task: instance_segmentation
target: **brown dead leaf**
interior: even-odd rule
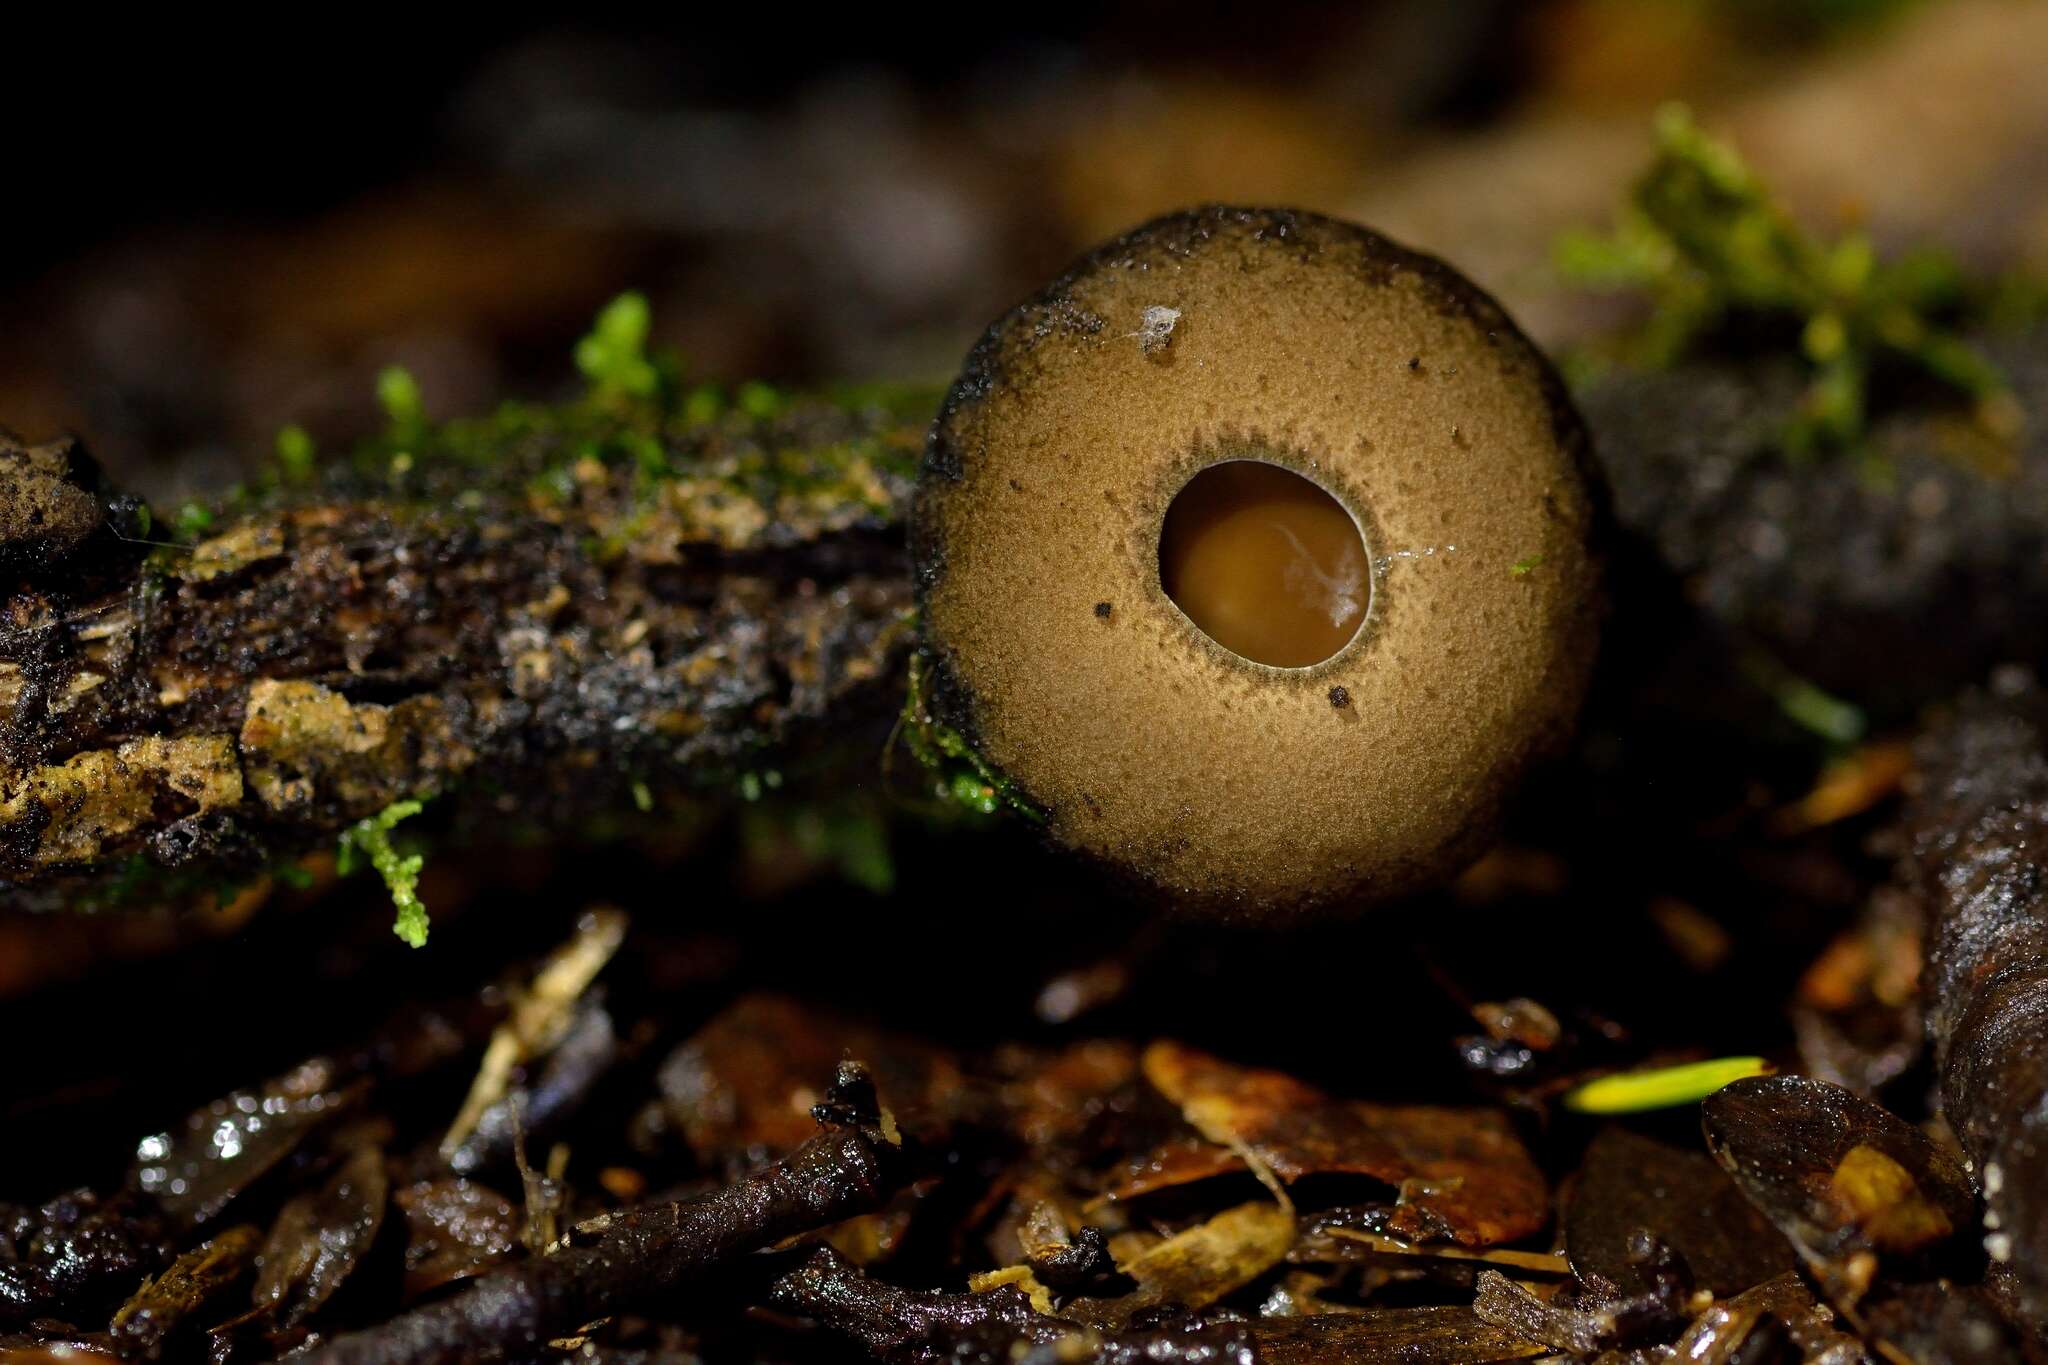
[[[1263,1199],[1239,1205],[1125,1259],[1119,1257],[1119,1268],[1139,1285],[1133,1292],[1114,1299],[1080,1299],[1069,1305],[1068,1315],[1097,1328],[1123,1330],[1144,1310],[1171,1304],[1194,1310],[1206,1307],[1260,1276],[1282,1260],[1293,1245],[1296,1227],[1292,1211]]]
[[[883,1104],[908,1132],[946,1127],[964,1101],[962,1072],[953,1061],[931,1045],[817,1012],[779,995],[755,995],[742,998],[712,1020],[664,1061],[659,1079],[665,1112],[700,1160],[715,1164],[749,1164],[793,1150],[817,1130],[810,1112],[842,1058],[853,1055],[868,1066]]]
[[[1491,1110],[1339,1101],[1282,1073],[1240,1067],[1175,1043],[1158,1041],[1146,1050],[1142,1062],[1145,1077],[1180,1110],[1208,1144],[1185,1139],[1156,1148],[1113,1172],[1103,1195],[1120,1200],[1244,1168],[1236,1147],[1251,1151],[1281,1182],[1292,1184],[1308,1174],[1362,1174],[1397,1188],[1400,1199],[1386,1229],[1411,1241],[1450,1240],[1471,1248],[1518,1240],[1540,1229],[1548,1215],[1548,1188],[1538,1168],[1502,1114]]]
[[[473,1276],[511,1258],[519,1248],[519,1214],[510,1201],[489,1188],[468,1180],[440,1180],[416,1183],[396,1192],[395,1200],[405,1219],[405,1292],[408,1298],[420,1296],[452,1281]]]

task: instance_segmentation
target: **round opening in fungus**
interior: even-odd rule
[[[1364,619],[1371,588],[1367,549],[1356,520],[1333,496],[1307,478],[1274,464],[1244,458],[1216,464],[1197,473],[1172,501],[1165,515],[1159,546],[1161,582],[1166,595],[1212,640],[1245,659],[1279,668],[1308,667],[1331,658],[1353,639]]]
[[[1600,612],[1596,506],[1583,430],[1550,366],[1489,297],[1444,265],[1355,226],[1305,213],[1213,207],[1165,217],[1104,246],[995,324],[972,352],[931,433],[911,525],[929,708],[1059,841],[1156,892],[1171,908],[1267,923],[1386,900],[1443,881],[1490,844],[1508,793],[1568,732],[1591,670]]]

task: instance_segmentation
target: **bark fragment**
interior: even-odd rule
[[[2037,1333],[2048,1329],[2048,698],[2035,683],[2015,680],[1967,700],[1949,722],[1929,733],[1919,745],[1920,786],[1903,820],[1902,879],[1922,898],[1929,920],[1926,998],[1946,1117],[1974,1164],[1985,1202],[1982,1242],[1989,1259],[2010,1276],[2017,1312]]]

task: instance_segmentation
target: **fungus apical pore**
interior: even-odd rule
[[[1569,729],[1590,671],[1600,610],[1585,434],[1550,366],[1489,297],[1446,266],[1356,226],[1304,213],[1212,208],[1161,218],[1102,248],[995,324],[970,355],[932,433],[912,531],[934,707],[1047,816],[1054,838],[1162,890],[1173,904],[1254,920],[1396,896],[1446,876],[1483,848],[1514,780]]]

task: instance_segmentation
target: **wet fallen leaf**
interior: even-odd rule
[[[406,1296],[417,1297],[447,1283],[480,1273],[511,1257],[520,1245],[520,1217],[511,1202],[487,1187],[468,1180],[445,1180],[417,1183],[396,1191],[395,1200],[405,1220],[407,1238],[404,1255]]]
[[[1936,1263],[1955,1241],[1956,1232],[1976,1226],[1974,1193],[1958,1163],[1914,1126],[1838,1086],[1808,1078],[1783,1076],[1740,1081],[1715,1094],[1702,1106],[1703,1124],[1709,1149],[1745,1195],[1790,1241],[1837,1304],[1854,1305],[1868,1290],[1884,1256],[1902,1262]]]
[[[1288,1185],[1307,1175],[1335,1173],[1367,1175],[1397,1188],[1399,1200],[1383,1228],[1410,1241],[1452,1240],[1472,1248],[1516,1240],[1537,1231],[1549,1216],[1546,1181],[1503,1115],[1491,1110],[1340,1102],[1282,1073],[1243,1068],[1170,1042],[1159,1042],[1143,1053],[1144,1074],[1208,1142],[1176,1141],[1129,1161],[1111,1176],[1102,1193],[1117,1200],[1242,1169],[1246,1149]]]
[[[447,1165],[458,1174],[472,1174],[494,1165],[502,1166],[512,1153],[514,1130],[522,1127],[529,1138],[546,1136],[574,1113],[591,1090],[604,1078],[617,1058],[619,1047],[610,1014],[596,998],[579,1001],[572,1020],[548,1052],[531,1084],[491,1103],[476,1120],[472,1132],[445,1157]]]
[[[1554,1254],[1503,1249],[1468,1251],[1452,1246],[1416,1246],[1369,1231],[1340,1226],[1332,1226],[1320,1230],[1325,1240],[1341,1245],[1333,1251],[1341,1255],[1346,1248],[1387,1260],[1391,1263],[1412,1265],[1434,1261],[1493,1267],[1517,1275],[1564,1276],[1573,1269],[1564,1256]],[[1303,1251],[1315,1252],[1305,1246],[1296,1248],[1295,1259],[1304,1259]]]
[[[1705,1151],[1687,1150],[1615,1125],[1603,1129],[1588,1149],[1564,1216],[1566,1247],[1573,1269],[1583,1279],[1604,1281],[1623,1294],[1651,1289],[1654,1270],[1630,1255],[1629,1242],[1636,1230],[1646,1230],[1684,1259],[1696,1286],[1724,1296],[1737,1293],[1795,1268],[1796,1258],[1785,1238],[1748,1201]]]
[[[1007,1056],[1012,1077],[1001,1087],[1000,1099],[1008,1113],[1008,1125],[1028,1147],[1036,1148],[1076,1136],[1139,1076],[1138,1050],[1123,1041],[1094,1040],[1078,1043],[1048,1058],[1028,1053]]]
[[[1545,1301],[1496,1270],[1488,1269],[1478,1275],[1473,1311],[1482,1320],[1525,1339],[1540,1342],[1551,1348],[1587,1356],[1621,1344],[1625,1336],[1640,1323],[1629,1321],[1639,1304],[1629,1303],[1579,1305]]]
[[[810,1111],[819,1098],[819,1088],[844,1056],[855,1055],[870,1067],[882,1102],[907,1131],[945,1123],[962,1100],[962,1076],[957,1066],[934,1047],[818,1013],[782,996],[747,996],[717,1016],[662,1064],[659,1080],[665,1112],[700,1160],[713,1165],[755,1164],[796,1147],[816,1130]]]
[[[183,1254],[159,1275],[149,1278],[113,1316],[112,1331],[129,1353],[151,1355],[169,1335],[214,1303],[244,1275],[262,1243],[262,1231],[252,1224],[226,1229],[215,1237]]]
[[[1202,1309],[1257,1278],[1282,1260],[1294,1242],[1295,1222],[1292,1211],[1269,1201],[1255,1201],[1229,1209],[1130,1258],[1119,1258],[1118,1265],[1139,1287],[1116,1299],[1078,1299],[1068,1306],[1067,1315],[1093,1326],[1122,1330],[1143,1312],[1170,1304],[1189,1309]]]
[[[1924,914],[1919,903],[1899,889],[1887,888],[1873,896],[1854,925],[1835,938],[1801,976],[1792,1016],[1806,1073],[1839,1084],[1868,1097],[1904,1073],[1925,1051],[1926,1033],[1920,1008],[1920,977],[1923,965]]]
[[[263,1246],[253,1298],[259,1307],[269,1306],[278,1325],[291,1328],[327,1303],[368,1251],[382,1225],[389,1189],[382,1151],[367,1143],[352,1150],[320,1188],[294,1197],[284,1205]]]
[[[79,1319],[112,1306],[142,1277],[161,1266],[168,1254],[161,1220],[131,1194],[104,1201],[86,1190],[54,1198],[35,1210],[0,1206],[0,1326],[28,1323],[37,1319]]]
[[[1790,836],[1862,814],[1899,791],[1912,767],[1911,745],[1906,742],[1888,741],[1864,745],[1827,767],[1805,797],[1776,813],[1770,824],[1774,833]]]
[[[1672,1358],[1693,1365],[1730,1365],[1739,1360],[1768,1359],[1783,1353],[1769,1340],[1776,1332],[1806,1361],[1836,1365],[1863,1365],[1869,1359],[1861,1342],[1838,1327],[1833,1311],[1817,1302],[1797,1273],[1787,1272],[1725,1301],[1708,1306],[1695,1318],[1673,1348]]]
[[[319,1057],[256,1090],[237,1091],[190,1115],[179,1130],[147,1137],[138,1146],[130,1178],[135,1187],[152,1196],[172,1219],[191,1226],[204,1223],[220,1213],[234,1198],[297,1147],[307,1135],[341,1111],[346,1101],[333,1062]]]
[[[1384,1362],[1399,1362],[1403,1365],[1484,1365],[1548,1354],[1549,1348],[1479,1319],[1470,1309],[1456,1306],[1373,1309],[1359,1312],[1259,1319],[1249,1325],[1262,1365],[1380,1365]]]

